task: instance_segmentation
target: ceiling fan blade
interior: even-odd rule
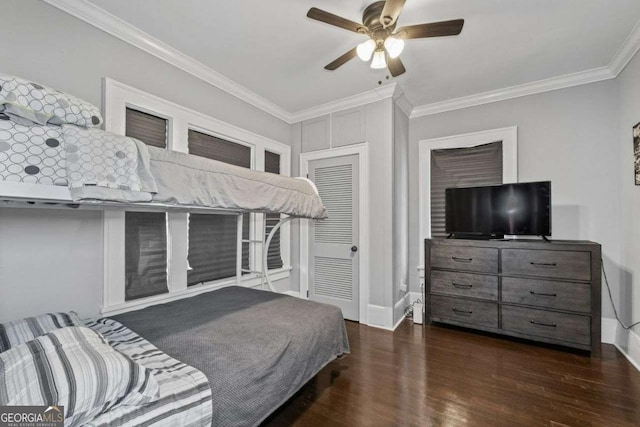
[[[383,10],[380,17],[380,21],[383,25],[385,29],[386,28],[393,25],[396,21],[401,12],[406,0],[386,0]]]
[[[314,7],[308,11],[307,16],[312,19],[358,33],[364,34],[368,31],[363,25],[322,10]]]
[[[357,56],[357,48],[353,48],[353,49],[344,54],[335,60],[324,67],[325,69],[333,71],[347,62]]]
[[[464,23],[464,19],[459,19],[457,20],[446,21],[440,22],[414,25],[402,27],[396,31],[396,35],[401,38],[410,39],[434,37],[449,36],[457,35],[461,33]]]
[[[402,62],[399,57],[395,58],[391,58],[388,54],[386,55],[387,67],[393,77],[396,77],[404,73],[405,73],[406,70]]]

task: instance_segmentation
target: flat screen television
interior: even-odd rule
[[[455,237],[501,238],[505,235],[514,235],[551,236],[551,181],[535,182],[464,188],[447,188],[445,192],[445,208],[446,232]]]

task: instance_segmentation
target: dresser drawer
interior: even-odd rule
[[[581,315],[560,313],[534,309],[502,305],[502,329],[509,331],[567,342],[585,345],[590,345],[590,317]]]
[[[560,282],[545,280],[504,277],[502,281],[502,302],[521,304],[556,309],[587,313],[591,312],[591,288],[590,284],[580,283]]]
[[[440,268],[465,271],[491,273],[498,273],[498,249],[492,248],[472,247],[439,245],[434,245],[431,250],[431,262],[433,268]]]
[[[431,292],[435,293],[451,295],[484,299],[496,301],[498,294],[498,277],[496,276],[467,273],[463,273],[434,270],[431,273]]]
[[[497,303],[486,302],[470,300],[459,298],[436,295],[430,295],[431,320],[447,323],[448,322],[463,324],[476,327],[481,326],[494,328],[498,328],[498,308]]]
[[[567,251],[539,250],[517,249],[504,249],[502,252],[502,272],[507,275],[511,274],[518,275],[575,280],[591,281],[591,261],[589,252]]]

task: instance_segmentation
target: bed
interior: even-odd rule
[[[212,426],[246,426],[257,425],[287,400],[325,366],[339,356],[349,353],[349,345],[342,313],[339,308],[269,292],[233,286],[193,297],[116,316],[113,319],[144,338],[167,355],[195,368],[206,376],[211,392]]]
[[[97,426],[120,425],[240,426],[257,425],[288,399],[327,364],[350,351],[343,316],[339,308],[274,293],[233,286],[106,319],[91,320],[88,326],[103,335],[113,347],[155,372],[160,385],[160,401],[143,407],[117,407],[101,415],[90,424]],[[71,96],[16,77],[0,75],[0,203],[9,206],[25,203],[43,206],[134,210],[138,208],[195,212],[205,209],[213,213],[231,213],[238,216],[237,260],[242,260],[242,214],[249,212],[289,214],[270,230],[265,247],[283,223],[294,218],[324,219],[327,212],[313,183],[303,178],[293,178],[251,170],[183,153],[149,147],[137,140],[103,131],[97,127],[104,124],[98,108]],[[273,291],[266,267],[268,251],[263,249],[262,276]],[[236,283],[241,284],[242,262],[237,262]]]

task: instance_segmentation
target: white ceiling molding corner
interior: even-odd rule
[[[585,84],[593,83],[614,78],[616,77],[607,66],[595,69],[579,72],[520,85],[482,93],[415,107],[410,117],[413,118],[482,105],[495,102],[562,89]]]
[[[629,63],[640,49],[640,21],[637,23],[610,63],[609,67],[612,73],[617,77]]]
[[[393,97],[397,87],[397,83],[391,83],[360,94],[333,101],[314,107],[296,112],[292,114],[294,123],[335,112],[364,105],[388,98]]]
[[[407,117],[411,117],[414,107],[412,103],[408,99],[402,88],[398,86],[394,94],[394,98],[395,104]]]
[[[47,3],[89,24],[146,52],[202,80],[268,113],[286,122],[291,123],[291,113],[243,86],[226,77],[183,53],[101,8],[85,0],[43,0]]]

